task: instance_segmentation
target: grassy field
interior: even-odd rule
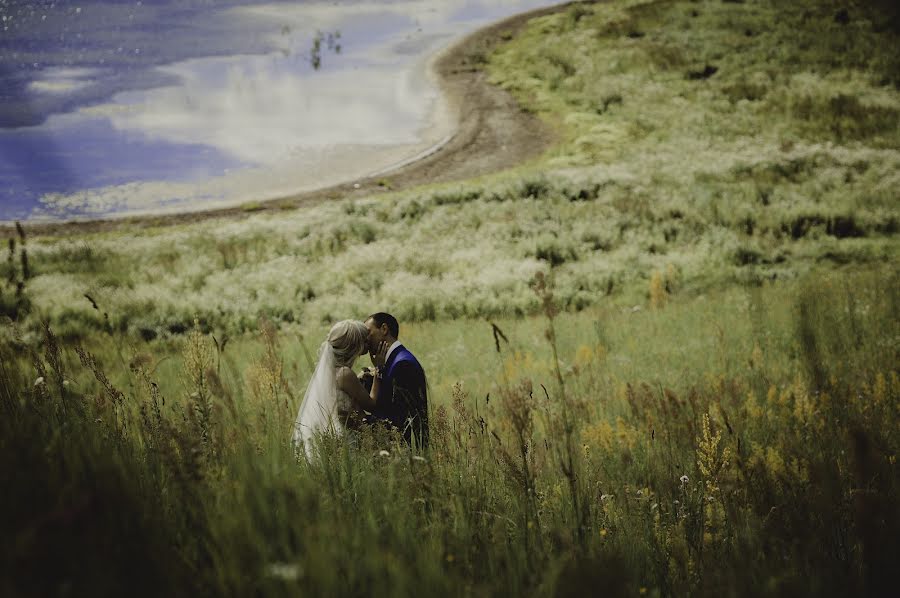
[[[0,595],[74,594],[333,595],[573,595],[600,588],[614,595],[880,595],[891,581],[900,532],[896,511],[900,353],[897,190],[900,186],[900,21],[889,5],[807,2],[588,2],[536,20],[485,60],[491,78],[560,130],[560,143],[536,162],[482,179],[233,220],[60,239],[22,236],[10,242],[0,306],[11,319],[0,334],[0,457],[2,461]],[[295,462],[289,434],[320,341],[331,322],[384,309],[401,319],[401,338],[419,355],[429,375],[433,447],[413,456],[389,437],[365,435],[355,448],[326,437],[314,464]]]

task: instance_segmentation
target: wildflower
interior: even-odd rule
[[[874,402],[878,404],[885,402],[887,395],[887,384],[886,379],[883,373],[879,372],[876,376],[876,379],[872,391]]]
[[[282,563],[273,563],[268,565],[266,572],[268,576],[287,581],[296,581],[302,574],[300,566],[296,564]]]
[[[706,484],[707,490],[714,491],[718,489],[719,476],[725,470],[729,463],[731,454],[729,447],[719,449],[722,438],[721,430],[713,434],[708,413],[704,413],[702,421],[701,432],[697,438],[697,462],[699,470]]]
[[[613,498],[613,495],[609,494],[601,494],[600,499],[604,502]]]
[[[601,528],[599,532],[601,537],[606,537],[608,532],[607,531],[605,528]]]
[[[44,384],[44,377],[40,376],[42,377],[39,377],[35,380],[34,385],[36,387]]]
[[[773,447],[767,447],[765,455],[765,465],[769,472],[776,478],[783,477],[786,473],[786,467],[783,457],[777,449]]]
[[[389,451],[383,449],[378,452],[378,456],[383,457],[389,457],[390,455]]]
[[[591,347],[586,345],[580,345],[576,352],[575,361],[577,365],[582,366],[587,366],[593,361],[594,355],[593,351]]]
[[[687,484],[689,481],[689,477],[686,475],[682,475],[680,478],[681,483],[683,484]]]

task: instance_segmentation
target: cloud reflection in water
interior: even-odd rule
[[[269,53],[193,58],[154,67],[148,76],[157,86],[120,91],[104,102],[88,102],[67,114],[54,114],[40,126],[0,130],[0,185],[18,189],[34,201],[3,201],[0,220],[20,216],[26,209],[32,218],[57,218],[194,209],[276,197],[366,175],[416,155],[452,132],[427,66],[427,55],[454,37],[509,14],[553,3],[536,0],[477,2],[464,0],[410,0],[403,2],[343,3],[324,2],[239,6],[216,16],[215,27],[221,30],[225,21],[255,24],[254,44],[269,48]],[[5,158],[3,148],[38,144],[56,135],[57,157],[68,164],[65,181],[17,180],[17,165]],[[36,98],[89,95],[92,82],[110,79],[107,69],[72,66],[44,69],[26,88]],[[316,31],[341,31],[341,54],[325,54],[321,71],[312,70],[308,48]]]

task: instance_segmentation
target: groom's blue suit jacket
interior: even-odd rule
[[[401,344],[391,354],[386,362],[375,409],[372,415],[398,428],[409,443],[415,439],[416,446],[423,448],[428,445],[427,383],[424,370],[413,354]]]

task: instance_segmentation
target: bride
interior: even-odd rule
[[[380,374],[374,375],[371,389],[367,391],[352,370],[357,357],[367,352],[369,332],[363,321],[343,320],[333,326],[319,349],[319,360],[307,388],[294,425],[293,442],[296,452],[304,450],[308,458],[312,456],[313,437],[317,434],[327,431],[337,434],[343,434],[353,413],[362,409],[373,409],[380,386]],[[382,343],[372,356],[377,371],[384,365],[386,346]]]

